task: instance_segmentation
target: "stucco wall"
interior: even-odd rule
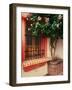
[[[55,55],[60,58],[63,59],[63,40],[61,39],[59,39],[57,43],[56,51]]]

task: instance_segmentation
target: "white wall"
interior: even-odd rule
[[[65,84],[51,85],[34,86],[20,87],[14,87],[14,88],[8,85],[9,75],[9,4],[12,3],[33,3],[37,4],[35,3],[39,4],[58,5],[56,6],[60,5],[67,6],[71,6],[71,12],[72,10],[72,0],[0,0],[0,90],[38,90],[36,89],[41,90],[45,90],[43,89],[48,90],[72,90],[72,82],[70,84]],[[71,66],[71,75],[72,77],[72,65]],[[71,20],[72,22],[72,18],[71,16]],[[72,81],[72,79],[71,77],[71,81]],[[72,11],[71,14],[72,16]],[[72,30],[72,25],[71,28]],[[72,34],[71,37],[72,39]],[[72,45],[72,40],[71,43]],[[72,52],[72,47],[71,50]],[[72,62],[70,63],[72,64]]]
[[[59,57],[59,58],[63,59],[63,40],[61,39],[59,39],[57,43],[56,51],[55,56]]]

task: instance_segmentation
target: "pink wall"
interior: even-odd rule
[[[26,17],[22,16],[22,63],[24,61],[25,57],[25,51],[24,53],[25,49],[25,36],[26,24]]]
[[[40,43],[41,50],[45,50],[45,56],[47,56],[47,38],[43,36],[41,39],[41,45]]]

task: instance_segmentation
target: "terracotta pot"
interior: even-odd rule
[[[51,75],[62,75],[63,73],[63,62],[64,61],[60,60],[56,59],[58,60],[53,60],[48,62],[48,74]]]

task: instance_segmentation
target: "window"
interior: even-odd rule
[[[32,23],[30,19],[30,18],[29,16],[27,21],[26,19],[26,26],[27,24],[25,34],[25,40],[26,44],[25,47],[26,45],[25,50],[25,60],[37,59],[38,58],[44,57],[45,53],[45,50],[43,49],[41,49],[41,42],[42,36],[38,37],[38,38],[33,36],[31,30],[30,31],[31,23]]]

